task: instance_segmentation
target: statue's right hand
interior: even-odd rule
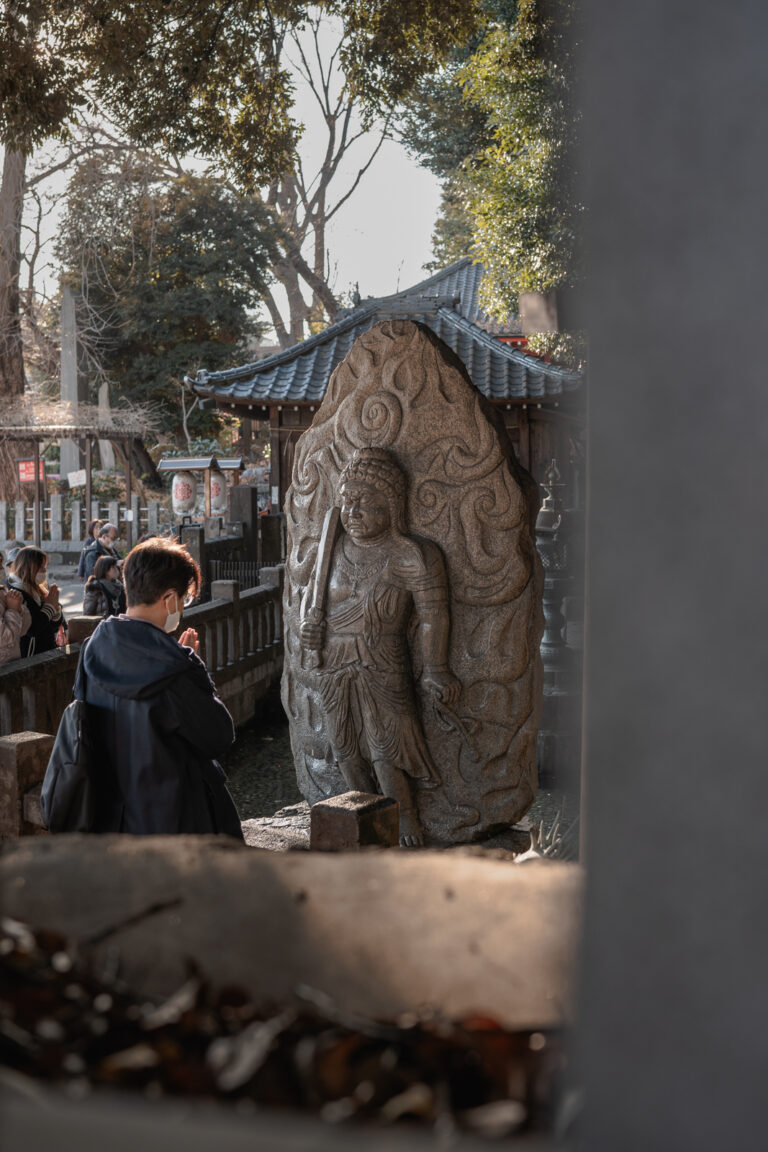
[[[325,634],[325,623],[321,621],[317,622],[307,619],[300,624],[300,638],[303,646],[313,650],[318,650],[322,648]]]

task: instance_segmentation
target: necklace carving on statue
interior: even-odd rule
[[[343,573],[351,583],[351,595],[356,599],[359,595],[359,585],[365,581],[376,572],[383,568],[382,558],[378,556],[371,562],[367,564],[361,564],[353,560],[347,555],[344,541],[342,541],[339,557]]]

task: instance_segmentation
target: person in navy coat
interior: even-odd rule
[[[189,627],[175,639],[186,599],[199,593],[200,568],[184,547],[171,540],[154,537],[134,547],[124,564],[127,612],[102,621],[87,643],[76,690],[87,705],[88,730],[96,750],[94,832],[122,832],[136,835],[186,833],[222,833],[243,840],[240,821],[218,760],[234,742],[234,725],[198,653],[197,633]]]

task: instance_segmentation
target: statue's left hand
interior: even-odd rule
[[[458,699],[461,689],[461,682],[447,669],[441,669],[425,668],[422,678],[422,683],[425,688],[437,696],[442,702],[451,707],[455,704]]]

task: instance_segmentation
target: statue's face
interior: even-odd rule
[[[368,483],[352,480],[343,485],[341,489],[341,521],[346,532],[354,538],[364,540],[373,539],[385,533],[391,526],[391,515],[388,497]]]

